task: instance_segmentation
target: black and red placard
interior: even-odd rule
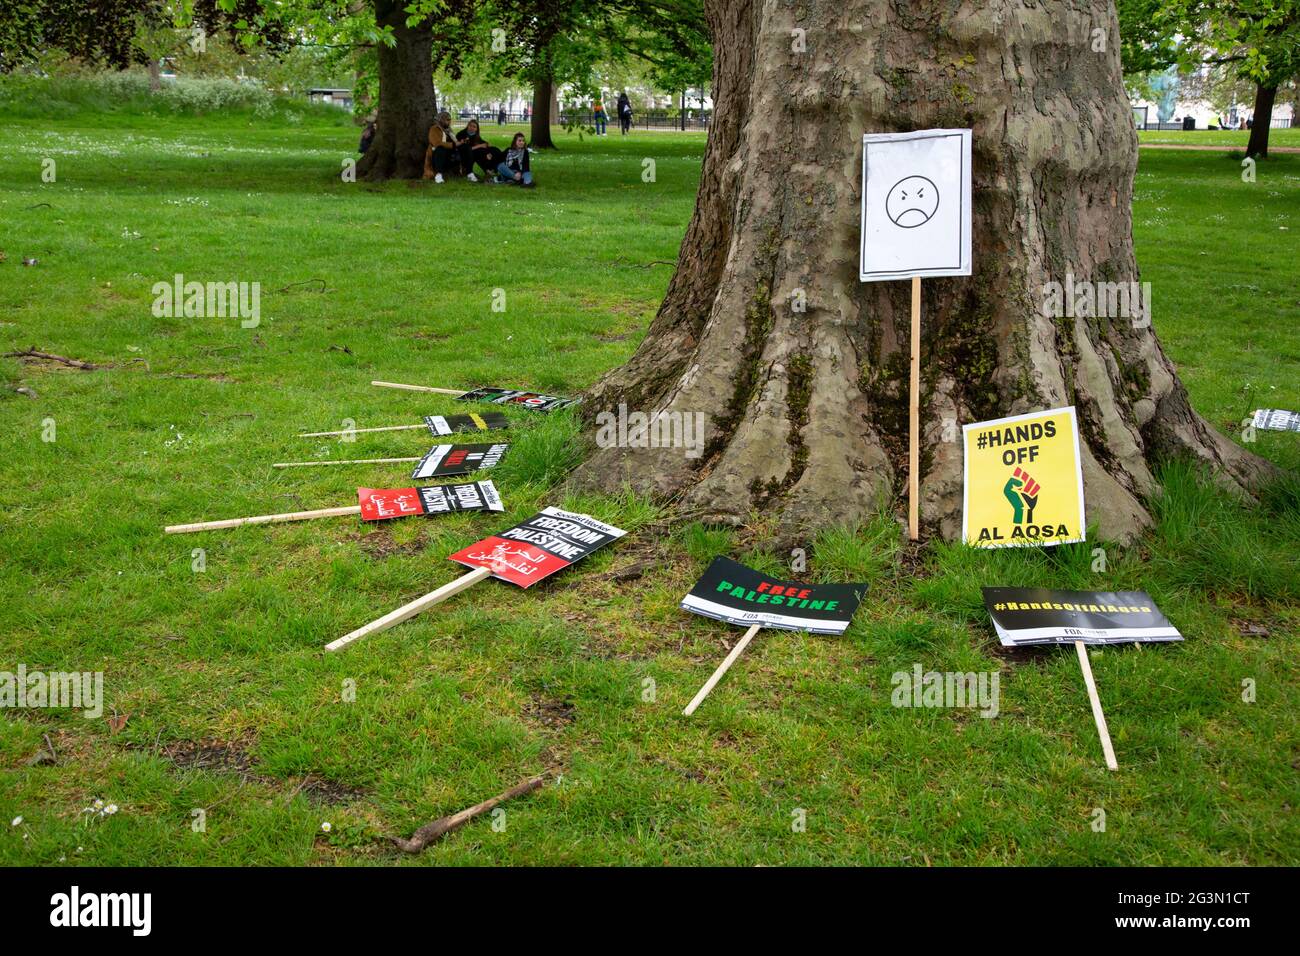
[[[520,524],[484,539],[452,555],[449,559],[471,567],[488,567],[495,577],[526,588],[582,559],[627,533],[589,515],[548,507]]]
[[[434,437],[442,437],[459,432],[495,430],[509,428],[509,421],[502,412],[488,412],[483,414],[471,413],[466,415],[426,416],[422,419]]]
[[[763,627],[806,631],[823,634],[844,634],[867,589],[867,584],[810,584],[786,581],[768,576],[724,556],[717,556],[681,603],[683,609],[705,616],[743,626],[759,624]]]
[[[441,444],[433,447],[418,463],[411,477],[415,479],[467,474],[494,466],[499,463],[509,447],[508,443],[494,444]]]
[[[438,514],[470,510],[504,511],[499,493],[490,480],[466,483],[392,489],[358,488],[358,498],[362,519],[369,521],[385,520],[410,515]]]
[[[547,412],[577,404],[581,400],[573,398],[565,398],[528,391],[496,387],[479,387],[460,395],[457,400],[488,403],[507,406],[520,407]]]

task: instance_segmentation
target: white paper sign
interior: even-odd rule
[[[863,134],[863,154],[860,281],[882,281],[921,277],[971,275],[971,130],[926,130],[907,133]]]

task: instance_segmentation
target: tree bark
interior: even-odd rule
[[[1151,466],[1160,455],[1187,454],[1211,466],[1224,484],[1243,492],[1270,468],[1198,418],[1148,322],[1044,316],[1045,282],[1066,280],[1136,281],[1130,210],[1138,147],[1121,78],[1116,9],[1102,0],[967,0],[809,0],[794,6],[753,0],[705,0],[715,53],[713,113],[697,201],[664,302],[636,354],[593,387],[583,408],[589,419],[604,410],[702,412],[708,417],[704,453],[692,459],[679,448],[598,448],[574,474],[575,487],[611,490],[629,486],[722,523],[745,524],[774,541],[807,541],[820,528],[859,521],[882,507],[906,509],[910,284],[858,282],[861,133],[945,127],[973,129],[973,276],[923,282],[921,517],[926,531],[956,539],[961,528],[962,454],[959,424],[1070,404],[1078,408],[1088,518],[1107,540],[1128,540],[1150,521],[1144,500],[1157,489]],[[1107,53],[1094,53],[1091,30],[1107,29]],[[791,308],[802,294],[807,310]]]
[[[392,178],[419,179],[423,172],[428,131],[436,116],[436,98],[432,80],[432,31],[427,23],[408,28],[402,0],[379,0],[376,6],[376,19],[379,26],[392,25],[395,41],[395,46],[378,45],[379,101],[374,139],[357,166],[358,176],[371,181],[378,181]]]
[[[1267,87],[1259,85],[1256,92],[1252,123],[1246,155],[1259,158],[1267,158],[1269,137],[1272,116],[1277,90],[1277,86]]]
[[[556,95],[554,80],[550,77],[535,81],[534,87],[532,109],[530,120],[530,147],[537,149],[551,149],[555,148],[551,133],[552,113],[552,105]]]

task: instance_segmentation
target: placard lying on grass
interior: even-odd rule
[[[1143,592],[1069,591],[1035,588],[987,587],[983,589],[984,602],[1003,646],[1085,643],[1101,645],[1130,642],[1167,642],[1184,640],[1179,632],[1158,609],[1149,595]]]
[[[473,568],[456,579],[327,644],[326,651],[338,651],[367,636],[390,628],[492,576],[526,588],[574,563],[627,533],[590,516],[549,507],[522,523],[461,550],[448,558]]]
[[[504,414],[497,412],[489,412],[481,415],[474,413],[466,415],[434,416],[425,416],[420,424],[356,428],[309,433],[299,433],[299,437],[319,437],[342,436],[349,438],[358,434],[388,432],[426,428],[436,437],[443,437],[457,432],[505,429],[509,427],[509,421]]]
[[[425,515],[470,510],[503,511],[504,507],[499,494],[490,480],[467,483],[393,489],[358,488],[358,497],[361,519],[368,521],[384,520],[415,514]]]
[[[1086,540],[1082,471],[1075,410],[1072,406],[964,425],[963,541],[976,547],[1005,547],[1061,544]]]
[[[509,448],[509,443],[494,444],[475,444],[463,445],[443,444],[433,447],[418,463],[411,477],[415,479],[466,474],[493,467],[499,463]]]
[[[457,400],[523,407],[535,410],[550,411],[578,404],[581,399],[557,397],[529,391],[495,387],[479,387],[460,395]]]
[[[505,429],[509,427],[509,421],[502,412],[488,412],[481,415],[477,413],[470,413],[466,415],[432,416],[425,416],[423,421],[435,437],[441,437],[464,431],[481,431]]]
[[[771,628],[801,630],[822,634],[844,634],[867,589],[867,584],[807,584],[784,581],[764,575],[725,556],[717,556],[681,603],[683,609],[708,617],[743,626],[757,624]]]
[[[518,525],[484,539],[452,555],[448,558],[471,567],[489,568],[495,577],[526,588],[584,558],[627,532],[585,514],[567,512],[553,507],[548,507]]]
[[[1252,424],[1255,429],[1300,432],[1300,413],[1278,409],[1261,409],[1254,412]]]

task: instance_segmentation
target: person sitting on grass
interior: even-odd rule
[[[480,134],[480,126],[477,119],[470,119],[464,129],[457,136],[460,166],[469,181],[479,182],[473,170],[476,163],[483,171],[486,177],[490,177],[504,158],[504,152],[488,143]]]
[[[529,152],[523,132],[514,134],[510,148],[497,168],[497,176],[494,182],[501,183],[518,184],[524,187],[533,187],[533,181],[529,161]]]
[[[439,112],[436,122],[429,130],[423,179],[433,178],[439,185],[445,181],[444,176],[459,172],[459,158],[456,141],[450,129],[452,119],[447,111]]]

